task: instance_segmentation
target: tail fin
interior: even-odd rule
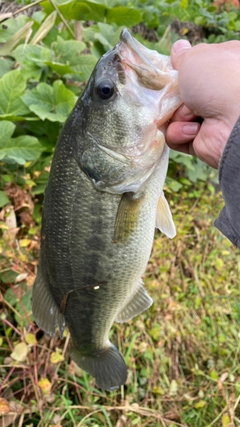
[[[76,362],[78,366],[96,378],[96,382],[98,387],[104,390],[112,391],[116,389],[125,383],[127,379],[127,370],[126,365],[123,358],[117,348],[111,344],[111,346],[105,349],[100,351],[99,354],[92,356],[88,356],[84,355],[77,350],[73,346],[71,349],[71,355],[72,359]]]

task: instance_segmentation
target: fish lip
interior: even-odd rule
[[[143,63],[152,67],[157,70],[157,66],[156,68],[155,65],[151,63],[147,57],[142,51],[142,49],[146,50],[145,46],[141,45],[135,38],[134,39],[130,32],[127,28],[124,28],[120,36],[120,40],[128,45],[133,52],[137,55],[139,59],[143,61]]]
[[[122,32],[120,36],[120,41],[116,47],[118,49],[123,65],[127,66],[133,70],[137,76],[140,85],[153,90],[162,90],[166,85],[169,81],[169,76],[167,72],[163,69],[163,65],[160,61],[156,66],[156,52],[150,50],[143,45],[134,38],[131,34],[129,30],[125,28]]]

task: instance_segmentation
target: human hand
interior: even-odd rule
[[[169,147],[178,151],[197,156],[212,167],[217,168],[227,141],[234,125],[240,115],[240,41],[231,41],[218,44],[202,44],[192,47],[187,40],[179,40],[172,47],[171,58],[173,67],[179,71],[179,84],[180,96],[184,104],[176,111],[166,132],[166,141]],[[202,124],[198,122],[200,117]]]

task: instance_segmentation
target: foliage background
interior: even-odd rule
[[[68,358],[68,334],[63,341],[50,339],[37,328],[31,315],[31,290],[38,264],[39,246],[39,233],[43,195],[57,138],[63,124],[83,89],[97,60],[118,41],[121,30],[126,26],[131,28],[136,37],[147,46],[168,55],[172,44],[179,37],[187,37],[193,43],[203,42],[211,43],[240,38],[240,14],[237,1],[173,1],[77,0],[2,2],[0,12],[0,184],[0,284],[1,288],[0,313],[0,375],[1,379],[0,426],[117,426],[236,426],[240,425],[240,408],[239,327],[240,319],[239,286],[239,253],[212,225],[223,204],[220,193],[216,193],[216,173],[196,159],[172,152],[166,188],[179,234],[172,242],[157,233],[145,280],[146,285],[154,300],[154,306],[145,313],[122,326],[114,325],[111,338],[120,348],[129,367],[129,378],[126,386],[114,393],[104,393],[95,388],[94,381]]]

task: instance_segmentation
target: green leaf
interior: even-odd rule
[[[53,51],[48,48],[38,45],[33,46],[29,45],[21,44],[13,51],[11,56],[15,58],[18,63],[22,66],[24,66],[28,63],[32,63],[36,64],[41,67],[45,66],[45,62],[51,60],[53,57]]]
[[[72,76],[77,80],[84,81],[88,80],[92,72],[94,67],[96,64],[97,60],[96,56],[88,54],[83,54],[79,57],[78,64],[78,65],[73,67],[74,73],[78,73],[79,74],[75,76],[75,74]]]
[[[9,72],[13,66],[14,61],[13,61],[10,59],[5,58],[1,57],[0,58],[0,78],[5,74]]]
[[[26,85],[25,79],[23,77],[20,70],[13,70],[4,75],[0,80],[0,115],[3,117],[0,117],[2,119],[10,117],[14,115],[24,115],[30,112],[28,109],[20,98],[24,92]]]
[[[68,75],[74,74],[74,66],[81,65],[82,61],[80,58],[80,53],[86,48],[86,44],[82,42],[74,40],[64,40],[60,37],[58,37],[56,42],[52,44],[54,51],[53,59],[50,61],[45,61],[45,64],[49,66],[53,70],[59,74],[63,75],[70,74]]]
[[[32,45],[34,45],[40,42],[49,32],[53,26],[54,26],[57,14],[56,10],[47,17],[38,30],[32,39],[30,43]]]
[[[25,26],[18,31],[5,43],[3,47],[0,48],[0,55],[4,56],[5,55],[9,55],[14,48],[18,45],[20,40],[28,35],[30,29],[33,24],[33,21],[32,21],[25,23]]]
[[[31,313],[32,311],[32,289],[28,290],[28,288],[27,288],[25,293],[21,296],[21,299],[17,300],[16,306],[15,307],[18,314],[15,315],[15,318],[18,324],[27,327],[29,326],[29,321],[33,321],[33,317]]]
[[[76,59],[82,51],[86,48],[86,44],[82,42],[75,40],[63,40],[62,37],[58,36],[56,41],[52,46],[54,50],[55,54],[55,59],[59,60],[59,62],[64,62],[75,63]]]
[[[64,63],[75,64],[78,57],[81,52],[86,48],[86,44],[84,42],[73,40],[65,40],[58,36],[56,41],[52,46],[55,53],[55,59],[59,62]]]
[[[1,273],[0,274],[0,278],[2,282],[6,284],[13,283],[14,283],[18,273],[13,270],[8,270]],[[6,300],[12,305],[14,305],[16,302],[16,296],[12,289],[13,288],[8,288],[4,295],[5,300]]]
[[[66,20],[92,20],[97,22],[104,20],[107,8],[104,4],[100,4],[93,1],[89,1],[69,0],[64,1],[60,0],[55,0],[54,2],[56,6],[62,14]],[[45,1],[41,3],[41,5],[45,12],[49,15],[54,9],[52,5],[49,1]]]
[[[70,113],[76,101],[75,95],[68,89],[66,87],[61,80],[59,80],[54,82],[53,87],[45,83],[40,83],[37,88],[26,92],[22,97],[24,103],[28,106],[30,110],[43,120],[47,119],[54,122],[55,121],[64,122]]]
[[[38,45],[33,46],[21,44],[10,54],[18,62],[21,67],[21,73],[24,79],[34,78],[38,82],[43,72],[46,68],[46,64],[52,60],[53,56],[53,52],[51,49]]]
[[[137,9],[128,7],[120,6],[118,7],[112,8],[107,11],[107,22],[110,23],[114,22],[115,23],[120,26],[126,26],[130,27],[137,24],[142,21],[142,13]]]
[[[4,191],[0,191],[0,207],[2,207],[9,203],[9,200],[5,192]]]
[[[169,177],[167,177],[166,180],[166,184],[173,192],[177,192],[182,188],[182,184],[175,180]]]
[[[5,158],[14,160],[17,164],[25,164],[27,160],[32,160],[37,159],[43,150],[43,148],[39,142],[37,138],[31,136],[23,135],[16,138],[12,138],[12,135],[15,129],[15,125],[8,121],[2,121],[0,124],[0,160]]]
[[[7,20],[7,25],[3,25],[6,23],[2,23],[0,27],[0,43],[3,43],[10,39],[13,36],[20,30],[21,30],[30,19],[26,16],[22,14],[15,18],[11,18]]]

